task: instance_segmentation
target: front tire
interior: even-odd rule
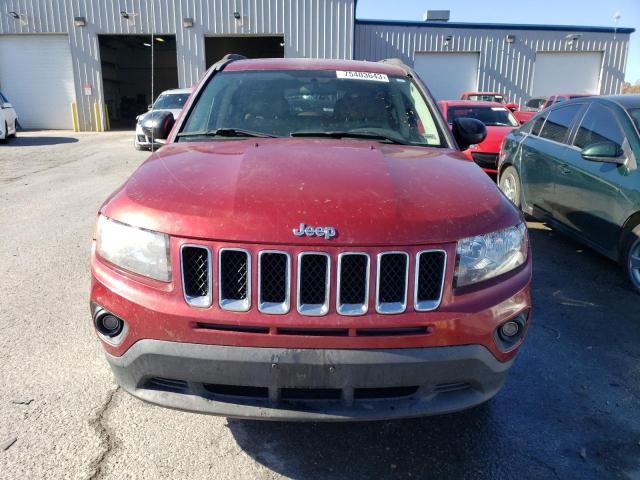
[[[14,133],[9,136],[9,138],[16,138],[17,136],[18,123],[17,120],[14,120]]]
[[[521,185],[519,176],[517,170],[512,166],[508,166],[501,174],[499,178],[499,188],[514,205],[519,208],[521,207]]]
[[[623,265],[629,281],[635,292],[640,294],[640,224],[628,234],[626,241],[623,258]]]

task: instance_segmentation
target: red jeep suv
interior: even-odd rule
[[[526,227],[519,212],[477,165],[465,158],[458,149],[481,142],[487,131],[477,119],[458,118],[450,132],[431,96],[412,69],[393,61],[376,63],[334,60],[282,59],[247,60],[231,54],[210,68],[193,92],[177,123],[168,111],[149,116],[141,127],[167,141],[99,209],[92,251],[91,311],[93,322],[118,383],[135,397],[163,406],[228,416],[288,420],[363,420],[438,414],[469,408],[491,398],[502,386],[529,325],[531,261]]]

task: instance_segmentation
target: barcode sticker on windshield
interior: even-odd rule
[[[336,71],[337,78],[349,79],[362,80],[376,81],[381,82],[389,82],[388,76],[385,74],[370,72],[346,71]]]

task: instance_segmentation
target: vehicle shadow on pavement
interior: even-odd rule
[[[228,419],[228,426],[239,446],[255,460],[276,472],[294,478],[431,478],[472,479],[517,478],[537,479],[570,478],[592,479],[611,478],[640,478],[640,377],[637,365],[640,358],[640,298],[628,287],[623,273],[617,264],[540,224],[531,224],[530,231],[534,260],[533,287],[533,320],[525,343],[501,392],[488,403],[467,411],[443,416],[369,423],[298,423],[266,422]],[[614,334],[606,327],[615,325]]]
[[[15,138],[10,139],[7,143],[1,146],[0,148],[13,147],[21,147],[44,146],[57,145],[62,144],[77,143],[78,139],[73,137],[51,136],[21,136],[19,135]]]

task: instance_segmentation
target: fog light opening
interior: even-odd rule
[[[524,312],[498,326],[494,332],[494,337],[497,345],[501,351],[506,352],[520,344],[523,338],[525,331],[525,327],[528,320],[528,316],[529,312]]]
[[[111,314],[106,314],[97,318],[96,323],[96,327],[99,332],[103,335],[107,337],[113,338],[118,336],[123,331],[124,327],[124,322],[117,317]]]
[[[520,329],[520,327],[518,323],[514,321],[509,321],[501,325],[500,332],[503,337],[511,338],[517,335]]]

